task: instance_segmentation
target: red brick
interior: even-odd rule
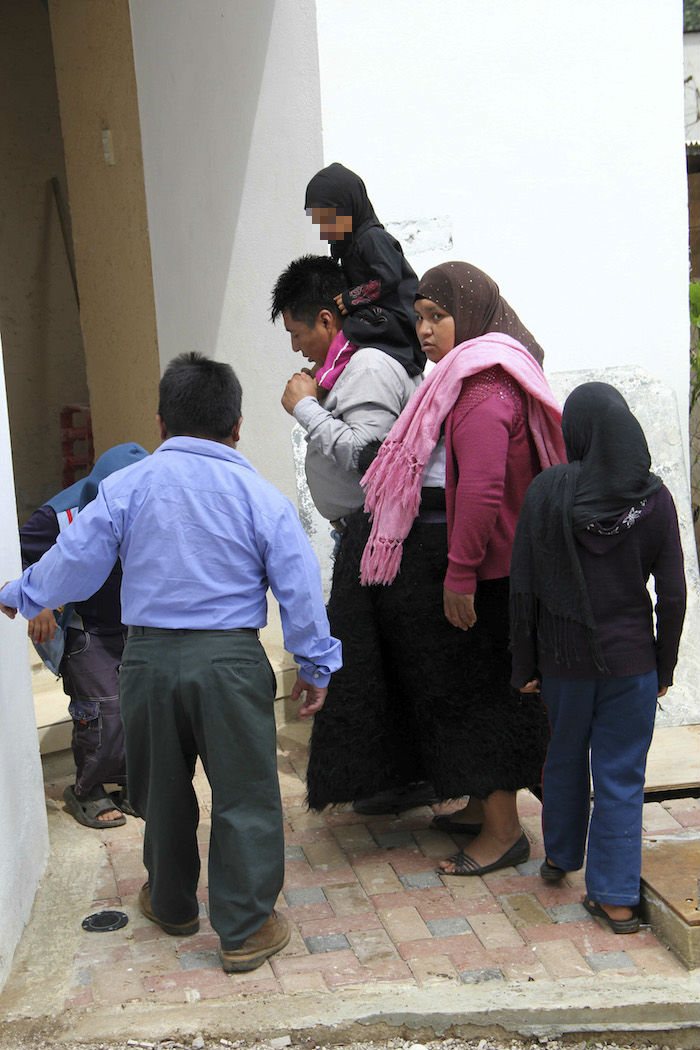
[[[302,845],[307,842],[335,841],[334,837],[331,830],[327,828],[311,828],[302,830],[285,832],[285,845]],[[297,861],[286,861],[287,867]],[[303,860],[298,861],[303,864]]]
[[[354,867],[366,865],[376,865],[384,863],[391,864],[397,872],[396,862],[401,864],[402,860],[411,863],[417,861],[423,866],[419,869],[413,868],[409,870],[430,870],[430,864],[416,846],[412,849],[406,848],[361,850],[347,851],[348,862]],[[401,874],[405,869],[401,868]]]
[[[307,922],[336,918],[335,914],[332,909],[329,903],[315,903],[303,905],[288,906],[280,903],[276,906],[278,911],[285,914],[290,920],[300,926]]]
[[[442,902],[447,904],[453,900],[448,890],[443,887],[431,887],[421,890],[405,890],[393,893],[385,893],[372,895],[370,899],[372,903],[377,910],[393,909],[398,907],[413,906],[420,910],[422,906],[432,903],[438,905]]]
[[[340,884],[355,881],[357,877],[352,868],[346,866],[330,870],[312,869],[307,864],[308,872],[304,872],[300,869],[293,873],[288,873],[285,878],[285,888],[305,888],[317,886]],[[286,862],[297,865],[306,863],[297,861]]]
[[[522,927],[518,932],[527,943],[538,943],[561,939],[571,941],[583,956],[606,951],[620,951],[629,948],[657,947],[660,943],[650,932],[642,931],[626,938],[624,945],[621,945],[619,936],[601,926],[596,922],[582,922],[578,923],[554,923],[548,926],[540,926]]]
[[[117,888],[120,897],[137,894],[145,881],[143,873],[137,876],[117,879]]]
[[[481,876],[491,892],[495,897],[513,893],[536,893],[546,885],[539,875],[523,876],[503,875],[497,871]]]
[[[500,969],[508,980],[548,979],[549,974],[532,947],[505,947],[487,952],[490,962],[486,969],[496,968]]]
[[[328,974],[347,971],[351,972],[360,966],[354,953],[349,949],[336,951],[316,953],[305,956],[273,956],[270,960],[271,967],[276,976],[284,974],[309,972],[315,970],[322,972],[327,981]]]
[[[580,888],[570,886],[563,882],[555,886],[548,887],[544,886],[535,892],[535,896],[545,908],[580,902],[582,897]]]
[[[453,953],[466,953],[479,948],[480,943],[477,937],[472,933],[466,933],[447,937],[424,939],[404,942],[396,945],[398,951],[401,957],[406,960],[422,956],[433,956],[438,953],[452,957]]]
[[[364,913],[355,913],[340,917],[334,917],[302,923],[300,928],[302,937],[319,936],[337,933],[342,933],[382,928],[382,925],[376,913],[373,911]]]
[[[306,993],[322,993],[328,991],[328,987],[322,974],[317,971],[309,971],[311,972],[296,974],[284,974],[279,977],[279,983],[284,994]]]

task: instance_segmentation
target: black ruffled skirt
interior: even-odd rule
[[[307,777],[309,806],[317,811],[330,804],[349,802],[420,780],[429,780],[443,801],[468,795],[483,799],[496,790],[514,790],[539,785],[549,734],[546,711],[538,694],[521,694],[510,686],[508,579],[479,582],[475,596],[477,624],[466,633],[450,625],[443,613],[443,583],[447,565],[446,524],[417,520],[405,542],[400,572],[391,586],[362,587],[359,582],[360,559],[369,533],[369,521],[361,511],[350,516],[336,559],[328,611],[332,634],[343,642],[343,668],[332,676],[326,703],[314,720]]]

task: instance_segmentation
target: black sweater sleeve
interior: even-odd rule
[[[656,648],[659,689],[672,685],[686,609],[686,587],[683,556],[676,509],[670,493],[664,489],[667,503],[666,513],[667,523],[652,570],[655,583],[656,599]]]
[[[47,504],[37,509],[19,530],[23,570],[35,563],[55,544],[59,534],[58,520],[55,511]]]

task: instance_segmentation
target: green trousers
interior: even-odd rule
[[[255,631],[202,631],[130,628],[120,672],[120,702],[125,731],[128,798],[145,820],[144,863],[148,873],[153,913],[164,921],[179,924],[191,921],[198,914],[197,886],[200,869],[197,835],[199,809],[192,782],[196,760],[200,756],[212,790],[211,829],[208,866],[210,918],[225,950],[239,947],[269,917],[284,882],[283,822],[276,762],[276,738],[273,705],[275,676]]]

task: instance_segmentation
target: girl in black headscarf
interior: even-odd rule
[[[646,757],[652,736],[657,699],[671,686],[684,617],[686,592],[678,524],[673,499],[659,477],[650,472],[650,458],[644,433],[619,391],[605,383],[592,382],[577,387],[564,404],[562,429],[570,462],[543,471],[529,486],[516,529],[510,574],[513,665],[512,684],[522,692],[541,691],[550,717],[552,735],[543,774],[543,823],[546,854],[540,873],[547,882],[559,882],[568,871],[581,868],[588,837],[585,908],[619,934],[637,932],[641,861],[641,825]],[[654,575],[656,596],[656,633],[647,582]],[[589,752],[594,788],[594,806],[589,828],[590,793]]]
[[[349,287],[336,300],[344,320],[343,331],[347,339],[358,348],[370,346],[381,349],[403,365],[410,377],[421,374],[427,360],[416,337],[414,303],[418,280],[398,241],[387,232],[375,214],[362,178],[339,163],[333,163],[316,174],[307,185],[305,207],[313,222],[319,225],[321,238],[330,241],[331,254],[341,265]]]

